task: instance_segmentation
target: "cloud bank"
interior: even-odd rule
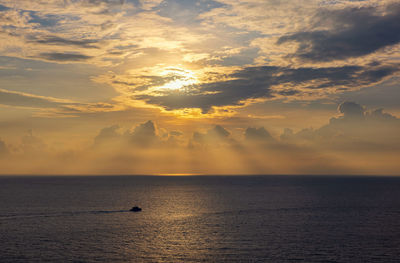
[[[355,102],[344,102],[338,106],[339,117],[331,117],[329,123],[317,129],[308,128],[297,131],[286,129],[278,136],[272,136],[265,127],[247,127],[240,136],[233,136],[232,132],[219,125],[215,126],[203,131],[199,130],[190,135],[174,130],[169,131],[163,128],[159,128],[151,121],[144,122],[131,129],[124,129],[117,125],[106,127],[100,130],[94,138],[91,146],[85,149],[70,151],[55,150],[31,132],[22,138],[21,144],[8,147],[4,141],[0,141],[0,149],[3,156],[1,160],[4,173],[22,173],[31,172],[49,174],[167,174],[310,174],[387,174],[398,175],[400,167],[396,157],[400,151],[400,138],[398,132],[400,125],[400,119],[380,109],[368,110]]]

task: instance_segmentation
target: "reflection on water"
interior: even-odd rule
[[[283,262],[290,261],[321,262],[395,262],[400,256],[400,178],[333,178],[276,176],[262,177],[198,177],[69,177],[0,178],[0,242],[1,262],[30,261],[81,261],[86,262],[105,261],[109,262],[140,261],[162,262],[235,261]],[[128,212],[133,205],[138,205],[144,210],[139,213]]]

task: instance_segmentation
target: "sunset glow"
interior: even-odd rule
[[[193,1],[173,0],[81,0],[21,1],[0,0],[0,162],[3,174],[288,174],[381,174],[400,175],[400,165],[396,158],[400,151],[400,107],[399,74],[400,70],[399,3],[393,0],[344,1],[244,1],[216,0]]]
[[[0,0],[0,263],[30,262],[283,262],[400,262],[400,0]]]
[[[157,90],[164,90],[162,89],[173,90],[184,89],[189,86],[198,83],[198,81],[196,77],[195,76],[194,72],[187,70],[186,70],[179,68],[166,68],[161,74],[161,76],[166,78],[170,77],[171,79],[172,80],[163,85],[155,88]]]

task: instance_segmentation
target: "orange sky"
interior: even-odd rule
[[[257,1],[208,0],[198,1],[170,0],[81,0],[21,1],[0,0],[0,174],[311,174],[400,174],[397,158],[400,152],[399,64],[400,44],[399,1],[325,1]]]

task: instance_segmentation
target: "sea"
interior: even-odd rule
[[[254,262],[400,262],[400,178],[377,176],[279,176],[22,176],[0,176],[0,262]],[[142,208],[142,212],[129,212],[134,205]]]

